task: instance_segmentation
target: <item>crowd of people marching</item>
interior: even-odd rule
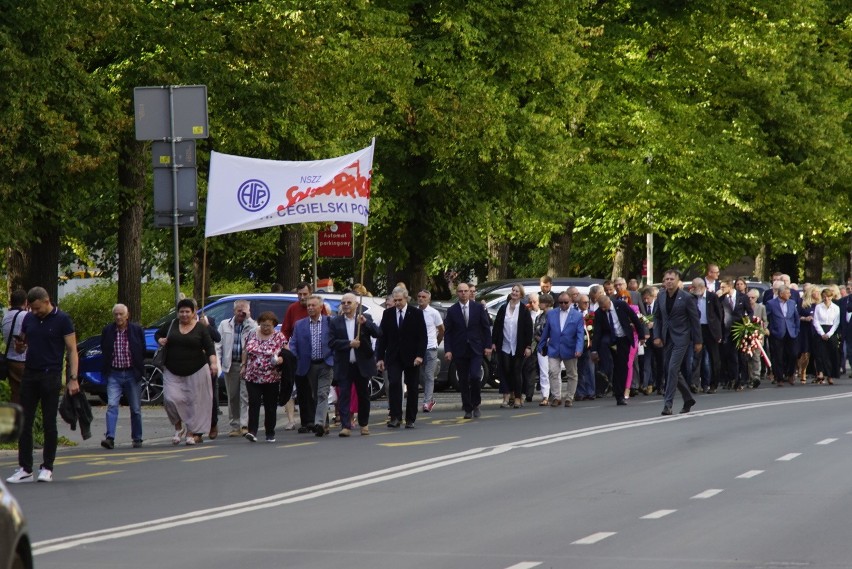
[[[195,445],[219,437],[217,383],[221,372],[227,389],[228,436],[276,442],[277,407],[285,406],[287,420],[283,428],[322,437],[330,433],[331,414],[339,424],[339,437],[370,435],[370,378],[385,372],[388,398],[387,429],[414,428],[418,413],[431,413],[439,344],[457,376],[464,419],[478,419],[482,400],[479,377],[483,357],[496,365],[503,408],[518,408],[536,401],[538,406],[573,407],[575,402],[611,396],[617,405],[627,405],[631,397],[656,393],[663,396],[663,415],[672,415],[676,390],[684,400],[680,413],[688,413],[697,402],[693,394],[757,388],[767,380],[778,387],[809,382],[832,385],[845,371],[846,359],[852,355],[852,279],[845,286],[806,284],[799,289],[786,274],[775,274],[769,289],[750,288],[745,278],[720,278],[718,265],[710,264],[704,276],[683,284],[678,270],[665,271],[662,289],[619,278],[590,287],[587,295],[575,287],[555,292],[551,277],[540,278],[540,293],[527,295],[522,285],[516,283],[493,319],[475,296],[475,286],[460,282],[456,288],[457,299],[442,318],[425,289],[412,298],[402,282],[393,289],[378,323],[359,308],[360,287],[342,296],[338,315],[304,282],[297,287],[299,301],[290,305],[280,324],[276,313],[265,312],[252,319],[248,301],[236,300],[233,316],[216,325],[201,314],[192,298],[179,301],[176,318],[156,331],[167,415],[174,428],[173,444]],[[24,427],[19,444],[19,468],[8,482],[51,481],[56,450],[56,393],[61,389],[63,369],[68,396],[78,394],[76,340],[72,320],[52,303],[45,290],[37,286],[26,293],[17,290],[2,323],[12,397],[24,407]],[[113,450],[120,398],[125,397],[130,407],[132,446],[143,446],[138,383],[144,370],[145,345],[142,327],[130,321],[127,307],[118,303],[102,335],[103,371],[108,387],[107,431],[100,445]],[[34,477],[32,426],[40,403],[44,427],[44,460]],[[260,408],[265,410],[261,435]]]

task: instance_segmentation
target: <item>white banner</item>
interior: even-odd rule
[[[211,152],[205,233],[206,237],[293,223],[350,221],[364,225],[368,224],[374,140],[369,147],[343,157],[313,161],[279,161],[250,158]]]

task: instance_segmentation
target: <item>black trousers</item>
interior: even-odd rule
[[[415,423],[418,408],[419,378],[420,367],[416,366],[404,366],[399,362],[387,361],[388,379],[388,394],[391,420],[402,420],[403,376],[407,390],[406,406],[404,419],[406,423]]]
[[[295,375],[295,381],[297,392],[297,400],[299,407],[300,422],[302,427],[313,426],[316,410],[316,404],[313,397],[310,382],[307,376]]]
[[[461,395],[463,411],[468,414],[481,404],[481,385],[479,377],[479,373],[482,361],[481,356],[467,358],[463,357],[453,358]]]
[[[522,373],[524,358],[522,353],[517,353],[513,356],[500,350],[498,353],[498,367],[501,379],[501,383],[505,382],[507,388],[505,393],[512,393],[516,399],[520,400],[523,395],[523,377]]]
[[[369,422],[370,408],[370,400],[369,377],[362,377],[357,363],[349,363],[345,377],[336,377],[340,395],[338,403],[339,413],[342,427],[352,429],[350,408],[351,396],[351,387],[354,383],[358,402],[358,424],[362,427],[367,426]],[[417,399],[415,396],[415,403]]]
[[[259,414],[262,403],[264,410],[264,421],[265,433],[267,437],[274,436],[277,417],[277,405],[279,396],[280,388],[279,382],[265,383],[246,382],[248,398],[248,431],[256,436],[259,426]]]
[[[23,429],[20,436],[18,446],[18,454],[19,464],[25,471],[33,472],[33,428],[37,407],[41,402],[44,435],[43,460],[41,467],[52,471],[56,455],[58,438],[57,419],[60,391],[62,387],[61,371],[51,372],[39,372],[25,369],[22,380],[20,397],[24,415]]]
[[[694,370],[697,369],[700,378],[701,363],[706,353],[710,361],[710,372],[709,385],[711,389],[716,389],[718,385],[721,372],[720,347],[720,343],[715,340],[711,334],[707,325],[701,325],[703,347],[697,367],[694,364]],[[701,385],[700,381],[696,382],[693,375],[693,383],[697,385]]]
[[[771,349],[773,374],[777,384],[785,381],[785,378],[793,376],[798,355],[796,348],[796,339],[791,337],[788,333],[782,339],[775,336],[769,336],[769,341]]]
[[[218,425],[219,406],[218,387],[218,377],[211,374],[212,388],[213,395],[212,402],[211,427],[217,427]]]

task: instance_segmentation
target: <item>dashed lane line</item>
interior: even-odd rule
[[[802,453],[788,453],[775,460],[778,461],[791,461],[796,458],[802,455],[800,454]]]
[[[709,489],[702,492],[691,497],[691,499],[707,499],[715,496],[719,494],[725,490],[722,489]]]
[[[187,459],[182,460],[182,462],[193,462],[209,460],[212,459],[225,458],[229,455],[211,455],[213,456],[208,456],[195,458]]]
[[[827,445],[837,441],[839,439],[835,438],[826,438],[814,444],[819,445]]]
[[[542,562],[536,562],[524,561],[526,562],[521,562],[506,568],[507,569],[532,569],[541,565],[542,565]]]
[[[433,444],[460,438],[457,436],[451,436],[447,437],[444,437],[411,441],[391,443],[379,443],[378,446],[391,447],[397,447],[416,446]]]
[[[750,479],[755,477],[765,472],[764,470],[751,470],[737,476],[736,478],[739,479]]]
[[[646,515],[641,517],[640,519],[660,519],[671,514],[676,512],[678,510],[672,509],[662,509],[664,510],[659,510]]]
[[[616,534],[618,532],[598,532],[575,541],[571,544],[579,545],[583,545],[594,544],[599,542]]]

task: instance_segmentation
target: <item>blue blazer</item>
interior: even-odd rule
[[[290,339],[289,347],[292,353],[296,356],[297,362],[296,371],[296,375],[305,377],[310,369],[311,361],[311,336],[309,324],[310,316],[297,321],[294,328],[293,335]],[[324,315],[320,317],[322,324],[321,337],[322,335],[322,358],[327,365],[333,366],[333,352],[330,346],[330,318]]]
[[[491,347],[491,323],[484,307],[477,301],[471,299],[468,303],[469,316],[467,325],[465,325],[462,309],[458,302],[454,304],[448,309],[447,316],[444,322],[445,327],[444,346],[445,353],[452,353],[454,358],[472,359],[484,356],[484,349]]]
[[[135,373],[135,378],[137,382],[142,380],[144,372],[145,344],[144,332],[142,328],[139,324],[132,322],[128,322],[128,339],[132,366]],[[101,338],[102,360],[102,375],[105,382],[107,380],[112,370],[112,361],[114,354],[114,348],[117,331],[116,323],[111,323],[103,328]]]
[[[547,312],[545,325],[537,348],[540,353],[546,345],[547,349],[547,357],[566,359],[574,359],[577,353],[583,354],[585,341],[585,325],[581,312],[573,308],[569,309],[565,325],[560,329],[559,322],[561,309],[557,308]]]
[[[796,302],[791,298],[787,300],[787,314],[786,319],[783,315],[781,308],[781,299],[777,297],[772,299],[765,305],[767,312],[770,336],[780,339],[787,334],[793,338],[797,338],[800,330],[800,318]]]

